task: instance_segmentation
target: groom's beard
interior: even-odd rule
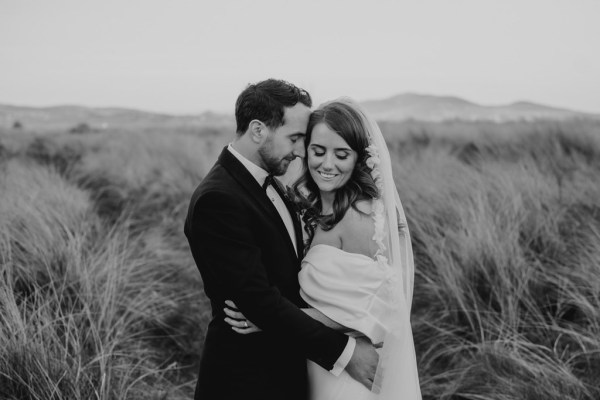
[[[259,155],[260,155],[266,170],[270,173],[275,176],[280,176],[285,174],[291,162],[295,159],[295,155],[291,154],[286,156],[287,157],[280,158],[273,156],[273,144],[272,140],[267,140],[258,150]]]

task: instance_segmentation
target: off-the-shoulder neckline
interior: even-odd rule
[[[376,261],[374,258],[367,255],[361,253],[357,253],[349,252],[347,251],[331,245],[323,243],[319,243],[314,245],[310,247],[308,251],[312,250],[312,249],[317,247],[322,246],[329,248],[334,249],[347,254],[352,255],[360,256],[368,259],[372,261]]]

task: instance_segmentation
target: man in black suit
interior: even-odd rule
[[[215,165],[193,193],[185,225],[185,232],[195,261],[203,279],[205,292],[211,301],[213,319],[208,326],[196,389],[195,399],[307,399],[306,358],[310,359],[336,375],[344,369],[353,377],[369,387],[372,381],[378,358],[374,348],[366,342],[348,337],[327,327],[306,315],[300,308],[307,306],[300,296],[297,276],[303,251],[302,235],[299,220],[275,176],[283,175],[294,158],[305,156],[304,139],[312,102],[309,93],[287,82],[271,79],[248,86],[236,101],[237,136],[235,141],[224,149]],[[246,335],[236,333],[224,320],[225,299],[233,300],[241,312],[263,331]]]

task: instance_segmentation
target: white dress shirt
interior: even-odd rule
[[[284,223],[297,253],[296,237],[292,218],[285,204],[275,189],[270,184],[266,189],[266,193],[273,203]],[[242,164],[256,180],[258,184],[262,187],[269,173],[246,158],[237,151],[229,143],[228,151],[242,163]],[[356,344],[356,339],[350,336],[348,342],[344,350],[334,365],[333,369],[329,372],[338,377],[349,362],[353,354]]]

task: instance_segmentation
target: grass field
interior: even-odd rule
[[[87,399],[187,399],[193,394],[197,364],[210,311],[182,230],[189,196],[231,135],[145,132],[111,132],[37,134],[21,131],[0,133],[0,399],[80,400]],[[382,124],[394,159],[395,176],[411,229],[417,272],[413,310],[413,328],[424,399],[551,399],[600,399],[600,123],[577,121],[568,123],[426,123]]]

